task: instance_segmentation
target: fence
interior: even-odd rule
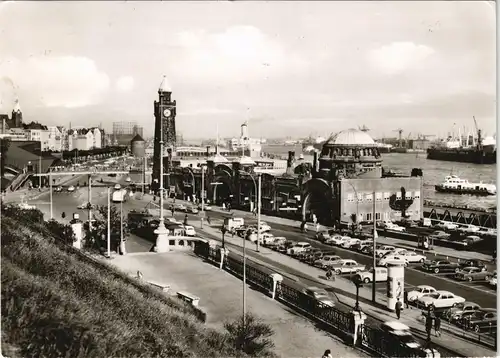
[[[307,295],[300,290],[282,283],[277,285],[275,298],[290,307],[326,325],[336,335],[351,343],[354,335],[355,327],[354,315],[350,312],[345,312],[325,304]],[[386,357],[425,357],[427,353],[422,350],[410,348],[381,330],[364,324],[359,327],[359,339],[357,344],[366,350],[376,353],[377,356]],[[270,275],[250,265],[246,265],[246,278],[247,282],[259,287],[266,292],[273,291],[273,280]],[[210,246],[207,242],[198,241],[193,252],[216,266],[220,265],[221,256],[220,247],[215,248]],[[243,264],[241,260],[226,255],[223,265],[224,269],[238,277],[243,277]]]

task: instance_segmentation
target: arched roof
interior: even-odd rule
[[[211,161],[212,161],[216,164],[221,163],[228,163],[229,161],[228,159],[223,156],[219,154],[217,154],[207,159]]]
[[[324,145],[331,146],[375,146],[376,144],[372,137],[366,132],[351,128],[343,131],[339,132],[325,142]]]
[[[136,134],[131,141],[131,143],[136,142],[144,142],[144,139],[138,134]]]

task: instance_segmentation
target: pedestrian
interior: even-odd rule
[[[436,337],[440,337],[441,335],[440,328],[441,322],[441,318],[439,314],[437,314],[435,318],[434,323],[435,333]]]
[[[231,230],[231,234],[232,238],[234,238],[235,232],[235,228],[232,228]]]
[[[323,358],[333,358],[331,354],[331,350],[329,349],[325,350],[325,351],[322,357]]]
[[[409,308],[408,293],[408,291],[406,290],[404,290],[404,302],[405,308]]]
[[[401,312],[403,305],[400,300],[399,297],[396,303],[395,308],[395,309],[398,321],[400,318]]]
[[[184,218],[184,225],[188,225],[188,215],[186,214]]]
[[[433,324],[432,320],[432,316],[429,312],[426,317],[426,320],[425,327],[427,335],[427,342],[430,343],[431,339],[431,333]]]
[[[172,204],[171,211],[172,217],[174,217],[175,209],[173,205]]]
[[[209,225],[211,225],[211,221],[210,216],[207,216],[207,221]]]

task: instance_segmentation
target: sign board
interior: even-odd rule
[[[404,294],[404,266],[394,266],[388,268],[387,291],[387,308],[394,312],[396,303],[399,299],[403,304]]]

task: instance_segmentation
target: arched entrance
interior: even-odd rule
[[[209,199],[214,202],[216,205],[220,205],[225,202],[231,201],[232,192],[231,188],[231,184],[226,176],[218,176],[213,184],[212,182],[213,190],[212,189],[213,197]]]
[[[333,199],[332,192],[328,184],[329,183],[322,179],[312,179],[307,182],[304,194],[304,200],[302,208],[302,220],[308,221],[312,221],[312,215],[315,214],[320,224],[325,225],[332,225],[334,221],[333,214]]]

